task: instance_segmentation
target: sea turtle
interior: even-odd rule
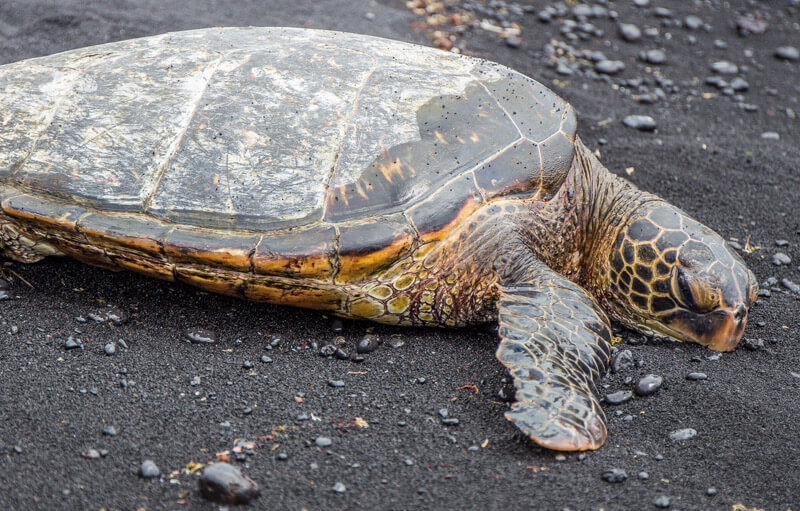
[[[598,449],[606,437],[604,414],[594,393],[594,382],[607,371],[611,349],[610,318],[644,333],[696,341],[718,350],[733,350],[741,336],[758,287],[752,273],[723,239],[676,208],[607,171],[576,135],[576,116],[571,106],[543,85],[503,65],[386,39],[327,31],[284,28],[217,28],[174,33],[96,46],[0,66],[0,244],[8,258],[30,263],[50,255],[67,255],[104,268],[133,271],[247,299],[319,309],[347,317],[401,325],[460,326],[498,320],[498,357],[513,377],[517,400],[505,415],[537,443],[554,450]]]

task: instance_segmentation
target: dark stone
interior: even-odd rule
[[[787,60],[795,61],[800,59],[800,50],[793,46],[782,46],[775,49],[775,56],[780,59]]]
[[[632,391],[620,391],[605,395],[605,400],[608,404],[612,405],[616,405],[621,404],[628,401],[632,398]]]
[[[203,467],[198,483],[201,495],[208,500],[225,504],[247,504],[260,494],[257,484],[249,478],[243,475],[239,469],[227,463],[219,462]]]
[[[185,331],[185,336],[191,343],[200,344],[208,344],[216,342],[217,338],[215,333],[201,328],[192,328]]]
[[[626,24],[624,23],[619,25],[619,32],[621,37],[626,41],[633,42],[641,39],[642,35],[641,29],[637,25],[633,24]]]
[[[600,61],[595,64],[594,69],[598,72],[604,74],[617,74],[625,69],[625,65],[622,61],[616,60],[610,60],[606,59]]]
[[[375,335],[367,334],[359,340],[356,348],[356,352],[360,354],[365,354],[370,353],[376,350],[380,345],[380,341]]]
[[[625,481],[628,477],[625,471],[621,469],[611,468],[606,470],[602,473],[602,477],[606,482],[613,483],[621,483]]]
[[[656,122],[651,116],[643,115],[629,115],[624,118],[623,122],[625,126],[636,129],[640,131],[654,131],[657,126]]]
[[[660,376],[652,374],[648,374],[640,379],[636,384],[634,388],[635,393],[640,396],[645,396],[653,394],[661,388],[664,379]]]
[[[143,460],[139,470],[139,475],[143,478],[147,479],[156,478],[160,476],[160,470],[156,464],[151,460]]]
[[[611,370],[616,373],[632,367],[635,365],[633,358],[633,353],[631,353],[631,350],[621,350],[616,353],[611,361]]]
[[[690,428],[686,428],[677,430],[670,433],[670,438],[675,441],[681,441],[691,439],[697,435],[697,430]]]
[[[316,445],[321,448],[330,447],[333,443],[331,438],[322,436],[320,436],[315,439],[315,445]]]
[[[658,496],[653,499],[653,505],[658,508],[665,508],[665,509],[670,507],[670,498],[666,496],[662,495]]]

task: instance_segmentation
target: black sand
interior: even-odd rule
[[[332,342],[331,321],[318,313],[241,302],[127,274],[114,274],[61,259],[30,265],[7,265],[13,299],[0,302],[0,508],[12,509],[213,509],[198,493],[194,475],[167,475],[193,462],[206,463],[241,437],[255,442],[255,453],[238,465],[263,488],[253,507],[267,509],[654,509],[654,499],[666,495],[671,509],[800,508],[800,350],[797,345],[800,301],[780,284],[753,309],[745,337],[760,350],[740,348],[711,361],[713,353],[698,345],[657,342],[635,343],[640,336],[626,331],[618,348],[631,350],[641,365],[603,379],[604,393],[630,388],[625,379],[652,373],[664,376],[664,386],[654,395],[607,408],[610,433],[605,447],[584,456],[546,452],[523,439],[502,415],[506,407],[497,397],[505,373],[494,357],[495,336],[482,328],[455,331],[395,329],[345,321],[346,351],[370,330],[387,342],[360,364],[319,356],[306,346]],[[762,283],[771,277],[799,282],[800,123],[787,109],[800,113],[800,61],[783,61],[772,56],[777,46],[800,46],[800,6],[795,2],[653,2],[645,9],[623,0],[611,5],[622,22],[659,28],[659,36],[624,43],[608,17],[588,20],[606,33],[574,45],[601,51],[627,68],[608,82],[577,74],[566,76],[543,64],[543,47],[551,39],[564,40],[559,22],[539,23],[535,13],[520,16],[522,47],[513,49],[488,30],[475,28],[462,39],[471,53],[507,64],[552,86],[579,110],[579,133],[589,147],[600,147],[604,164],[617,171],[634,166],[630,180],[663,196],[724,235],[760,248],[744,256]],[[430,44],[424,30],[411,30],[418,18],[400,1],[153,1],[6,0],[0,4],[0,64],[96,43],[183,29],[224,25],[286,25],[347,30]],[[651,76],[657,68],[678,87],[653,105],[637,104],[629,92],[611,87],[619,79]],[[718,59],[736,62],[749,86],[739,102],[702,82]],[[764,34],[737,36],[734,19],[746,12],[769,23]],[[622,118],[634,112],[653,116],[659,127],[654,134],[623,127]],[[119,327],[87,319],[110,304],[125,312],[129,320]],[[184,331],[198,326],[215,332],[219,340],[213,346],[184,343]],[[669,61],[648,72],[638,52],[663,47]],[[152,459],[162,470],[162,479],[144,480],[136,474],[143,459]],[[695,13],[708,27],[695,30],[667,25]],[[629,479],[616,485],[600,477],[608,468],[625,469]],[[669,433],[691,427],[698,435],[686,441],[671,441]],[[794,259],[788,266],[773,266],[772,255],[779,250]],[[107,357],[103,347],[119,338],[128,346]],[[69,335],[82,342],[83,349],[64,350]],[[332,445],[323,449],[313,443],[318,436],[330,437]],[[687,381],[689,372],[706,372],[706,381]],[[442,407],[459,425],[442,425]],[[92,449],[109,451],[98,460],[85,457]],[[656,17],[656,6],[671,8],[671,15]],[[117,437],[101,434],[108,424],[118,429]],[[275,335],[281,342],[269,352],[263,349]],[[344,381],[344,388],[329,387],[328,379]],[[776,132],[781,139],[761,138],[763,132]],[[346,488],[342,494],[331,490],[338,481]]]

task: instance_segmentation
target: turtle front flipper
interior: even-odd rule
[[[535,266],[533,275],[518,283],[508,282],[500,286],[500,295],[497,303],[500,341],[496,354],[512,375],[516,392],[516,401],[505,416],[538,444],[554,450],[580,450],[597,449],[604,443],[607,432],[604,413],[594,393],[595,382],[608,368],[611,346],[611,334],[607,318],[590,296],[577,285],[539,263]]]

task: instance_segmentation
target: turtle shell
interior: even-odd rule
[[[574,155],[575,114],[569,105],[542,84],[501,65],[405,43],[367,36],[317,30],[282,28],[220,28],[189,31],[102,45],[0,66],[0,194],[4,214],[48,237],[66,253],[118,267],[114,250],[138,252],[137,271],[151,257],[153,275],[166,277],[175,270],[163,265],[191,263],[198,272],[221,269],[344,282],[362,277],[426,243],[437,241],[477,208],[502,196],[547,197],[562,184]]]

